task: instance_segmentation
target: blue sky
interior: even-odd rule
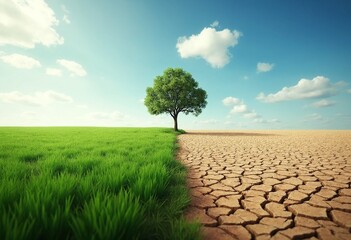
[[[185,129],[351,129],[351,30],[351,1],[182,1],[68,1],[38,0],[16,1],[0,0],[0,125],[7,126],[165,126],[172,127],[172,118],[166,115],[151,116],[142,102],[147,87],[153,85],[153,79],[169,67],[180,67],[191,73],[208,95],[208,104],[199,117],[180,115],[179,127]]]

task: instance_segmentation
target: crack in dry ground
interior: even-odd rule
[[[204,238],[213,240],[244,239],[351,239],[351,131],[289,131],[205,132],[194,132],[178,136],[178,142],[181,147],[177,157],[188,167],[188,184],[192,197],[192,202],[185,214],[188,219],[198,219],[203,225]]]

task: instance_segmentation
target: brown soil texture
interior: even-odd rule
[[[196,219],[202,223],[204,239],[216,240],[223,239],[351,239],[351,131],[324,131],[320,130],[302,131],[275,131],[192,131],[178,136],[179,149],[178,158],[188,169],[188,184],[192,198],[191,206],[186,210],[185,215],[190,220]]]

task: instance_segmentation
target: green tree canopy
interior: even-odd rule
[[[174,120],[174,127],[175,131],[178,131],[178,124],[177,119],[180,112],[187,114],[191,113],[197,116],[202,112],[202,109],[206,107],[207,103],[206,99],[207,95],[206,91],[198,87],[198,83],[193,78],[191,74],[180,68],[169,68],[164,71],[163,76],[158,76],[154,79],[154,83],[153,87],[148,87],[146,90],[147,94],[144,102],[150,114],[157,115],[165,113],[170,114]]]

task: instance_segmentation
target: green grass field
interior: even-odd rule
[[[182,217],[182,212],[189,202],[185,180],[186,172],[184,167],[175,160],[176,134],[171,129],[149,128],[81,128],[77,127],[33,128],[6,128],[2,127],[0,133],[0,239],[199,239],[199,224],[187,223]]]

